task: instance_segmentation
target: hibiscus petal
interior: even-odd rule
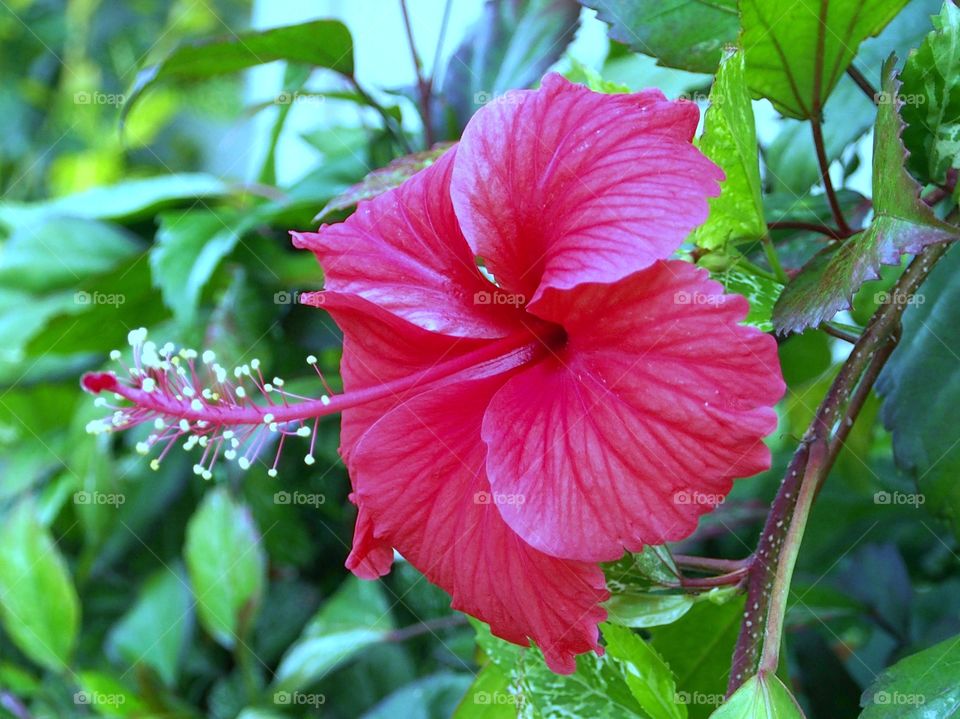
[[[525,543],[504,522],[495,506],[484,471],[485,447],[480,438],[480,425],[489,397],[504,381],[503,376],[445,386],[422,394],[397,407],[372,427],[355,448],[352,461],[358,495],[372,516],[376,534],[394,545],[407,560],[452,596],[452,606],[488,622],[495,635],[524,646],[532,638],[545,654],[548,664],[556,671],[568,673],[575,669],[574,655],[599,649],[597,624],[606,617],[599,603],[607,598],[603,575],[598,566],[549,557]]]
[[[468,242],[503,287],[533,302],[547,287],[566,289],[585,282],[613,282],[672,254],[691,231],[708,217],[707,197],[718,195],[722,172],[691,144],[699,113],[693,103],[667,101],[657,89],[629,95],[598,94],[555,75],[547,75],[540,90],[512,92],[478,111],[465,129],[456,157],[451,186],[454,208]]]
[[[773,406],[784,392],[774,338],[739,324],[749,308],[744,297],[723,294],[723,288],[687,262],[663,262],[612,285],[582,285],[571,291],[548,290],[536,308],[543,317],[563,324],[568,334],[567,345],[551,359],[520,371],[494,396],[483,421],[483,437],[489,447],[487,467],[493,491],[522,498],[524,502],[498,505],[505,520],[527,542],[549,554],[588,561],[615,560],[624,551],[684,538],[694,531],[699,516],[723,500],[735,478],[753,475],[770,467],[770,454],[761,440],[777,426]]]
[[[367,509],[360,507],[355,495],[351,494],[350,499],[358,505],[358,512],[351,552],[346,561],[345,566],[357,576],[364,579],[375,579],[389,573],[392,564],[394,553],[392,547],[389,542],[376,538],[373,533],[373,524]]]
[[[449,197],[449,185],[456,150],[452,149],[399,187],[369,201],[360,203],[355,213],[342,223],[322,226],[317,233],[292,233],[295,246],[313,251],[325,270],[325,289],[358,295],[422,328],[456,336],[497,337],[509,332],[511,307],[491,301],[497,290],[478,270],[474,256],[462,235]]]

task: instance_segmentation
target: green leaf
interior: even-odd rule
[[[361,201],[369,200],[398,186],[418,172],[432,165],[451,147],[451,143],[439,143],[431,149],[396,158],[386,166],[372,171],[359,183],[352,186],[332,199],[313,220],[319,221],[333,212],[346,210],[355,206]]]
[[[400,717],[407,719],[448,719],[458,702],[471,685],[472,675],[441,672],[415,681],[394,692],[363,715],[362,719],[393,719]]]
[[[349,77],[354,72],[352,39],[348,29],[339,21],[317,20],[296,25],[230,34],[219,38],[183,43],[161,61],[140,71],[128,93],[123,112],[125,116],[145,90],[157,82],[168,80],[182,81],[203,80],[280,60],[333,70]]]
[[[671,624],[652,629],[652,646],[670,667],[676,676],[678,700],[686,705],[691,719],[705,719],[722,701],[725,693],[731,658],[742,620],[744,603],[742,594],[725,603],[699,602],[683,617]]]
[[[759,160],[755,123],[750,95],[745,80],[744,54],[739,50],[723,59],[710,93],[710,106],[705,114],[703,135],[700,140],[700,150],[723,169],[726,176],[719,196],[709,199],[710,212],[706,223],[695,230],[691,237],[692,243],[708,249],[719,249],[731,242],[759,239],[767,233],[763,213]]]
[[[668,588],[669,583],[677,581],[679,573],[666,546],[649,546],[640,554],[627,554],[618,561],[603,566],[611,596],[604,604],[610,622],[629,627],[648,627],[671,623],[685,614],[695,604],[695,598],[689,594],[673,592]]]
[[[803,712],[786,687],[776,675],[763,673],[752,677],[744,684],[715,712],[711,715],[711,719],[803,719]]]
[[[898,103],[891,102],[880,105],[875,132],[873,176],[874,198],[874,218],[866,231],[821,251],[787,285],[774,310],[774,324],[779,333],[797,332],[830,319],[837,311],[850,307],[853,295],[864,282],[878,278],[880,264],[899,264],[903,254],[915,253],[932,244],[955,240],[959,230],[939,220],[919,198],[921,188],[904,167],[905,152],[900,139],[902,124],[898,114]],[[890,97],[898,97],[899,85],[894,72],[895,58],[891,57],[884,70],[883,92]]]
[[[84,671],[77,674],[77,681],[82,690],[74,694],[73,699],[77,712],[82,707],[89,707],[99,715],[106,717],[141,717],[150,710],[139,697],[120,681],[108,674],[97,671]]]
[[[475,680],[466,692],[451,719],[515,719],[518,715],[518,698],[510,692],[511,676],[493,661],[485,665],[477,675]]]
[[[722,283],[727,292],[743,295],[750,303],[750,309],[743,323],[757,328],[764,332],[769,332],[773,330],[772,316],[775,305],[783,290],[784,286],[775,280],[736,265],[714,276],[714,279]]]
[[[860,704],[865,710],[860,714],[861,719],[945,719],[956,716],[960,705],[960,682],[956,681],[960,673],[960,637],[954,636],[930,648],[902,659],[884,671],[862,695]]]
[[[59,217],[49,217],[34,225],[20,226],[4,244],[0,260],[0,284],[6,287],[39,292],[73,287],[88,276],[100,274],[111,270],[121,262],[141,252],[142,248],[133,237],[116,226],[97,221]]]
[[[251,626],[263,592],[266,568],[266,558],[257,529],[248,508],[232,499],[226,489],[218,488],[208,492],[200,506],[188,523],[184,553],[201,624],[218,643],[227,648],[232,648]]]
[[[165,303],[180,320],[187,322],[194,318],[202,291],[222,260],[232,252],[243,233],[253,220],[251,214],[245,217],[225,210],[198,209],[181,212],[167,212],[159,215],[159,228],[156,242],[150,252],[150,263],[154,284],[161,292]]]
[[[108,652],[115,655],[131,669],[144,665],[154,669],[165,684],[172,685],[176,682],[181,657],[192,630],[193,616],[191,596],[187,580],[178,569],[163,569],[146,580],[135,604],[117,623],[110,632],[107,642]]]
[[[934,30],[926,38],[920,47],[907,58],[902,74],[903,118],[907,126],[903,133],[904,144],[910,153],[909,166],[922,180],[944,184],[948,168],[960,168],[960,9],[947,0],[938,16],[933,17]]]
[[[674,674],[649,643],[628,629],[610,624],[606,624],[601,627],[609,655],[613,659],[621,662],[626,682],[634,696],[651,719],[684,719],[687,715],[686,707],[676,702],[676,686]]]
[[[773,192],[788,193],[792,202],[799,202],[798,197],[806,195],[811,188],[822,181],[821,172],[809,122],[787,119],[780,122],[780,131],[765,152],[765,162],[767,177]],[[840,159],[845,149],[858,140],[875,122],[876,106],[849,77],[843,76],[825,104],[823,130],[825,154],[829,163]],[[834,224],[831,216],[826,224]]]
[[[955,534],[960,537],[960,484],[956,481],[960,468],[960,423],[957,419],[957,409],[960,405],[960,375],[957,371],[957,356],[960,351],[960,252],[953,247],[934,269],[904,315],[901,340],[878,380],[876,389],[883,398],[882,416],[885,426],[893,432],[893,449],[897,463],[915,478],[927,511],[948,518]]]
[[[324,676],[335,667],[346,661],[365,648],[383,641],[393,628],[389,605],[378,583],[360,580],[351,576],[313,618],[297,642],[290,648],[281,661],[276,673],[274,685],[279,691],[294,691],[306,687]]]
[[[477,641],[488,657],[511,679],[507,694],[498,693],[476,698],[488,704],[512,704],[526,717],[533,719],[562,716],[601,719],[649,718],[628,687],[623,672],[628,669],[626,664],[593,654],[585,654],[577,657],[577,670],[571,675],[558,675],[548,668],[540,651],[534,648],[523,648],[493,637],[486,625],[474,621],[477,632]]]
[[[27,204],[0,204],[0,224],[15,228],[37,224],[52,216],[107,220],[132,220],[149,216],[164,206],[188,200],[221,196],[229,194],[229,187],[224,181],[211,175],[196,173],[179,173],[150,178],[130,180],[114,185],[95,188],[86,191],[44,202]]]
[[[582,0],[583,5],[597,10],[598,18],[610,25],[610,38],[629,46],[633,51],[656,57],[660,65],[697,72],[714,73],[720,61],[724,45],[735,40],[740,26],[736,0]]]
[[[4,517],[0,532],[0,612],[6,632],[20,650],[34,662],[56,673],[66,672],[76,642],[80,619],[79,600],[65,562],[49,530],[38,521],[33,504],[25,500]]]
[[[856,3],[845,0],[823,0],[819,2],[784,3],[779,0],[741,0],[740,6],[742,29],[741,42],[746,54],[747,81],[756,95],[770,99],[781,114],[799,119],[818,118],[830,93],[852,60],[862,40],[881,32],[908,0],[862,0]]]
[[[630,89],[627,85],[620,83],[604,79],[600,74],[591,68],[576,60],[571,58],[571,70],[564,75],[569,81],[584,85],[595,92],[610,94],[630,93]]]
[[[508,90],[529,87],[538,81],[552,64],[561,57],[566,47],[572,40],[579,24],[580,7],[575,0],[519,0],[511,2],[485,2],[481,19],[472,27],[446,67],[442,90],[438,95],[438,116],[432,119],[439,135],[448,139],[457,139],[471,116],[486,102],[494,101]]]

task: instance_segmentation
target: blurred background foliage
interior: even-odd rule
[[[519,702],[548,717],[578,694],[580,716],[591,716],[589,677],[570,687],[449,610],[449,599],[402,560],[381,583],[359,582],[344,570],[354,519],[345,472],[337,456],[338,421],[322,422],[315,466],[305,467],[300,449],[287,449],[276,480],[260,464],[244,475],[225,462],[207,483],[192,473],[193,460],[177,447],[154,472],[134,448],[141,435],[89,437],[83,426],[100,413],[77,386],[79,373],[102,366],[131,329],[145,325],[156,339],[215,350],[222,361],[239,364],[256,357],[290,383],[315,383],[303,358],[316,354],[327,377],[336,383],[340,337],[324,312],[296,304],[296,292],[321,287],[323,277],[312,256],[292,251],[286,231],[311,227],[318,212],[371,171],[432,141],[454,139],[484,98],[533,84],[552,64],[588,80],[594,72],[571,59],[590,60],[604,78],[633,88],[652,85],[705,102],[711,76],[662,67],[616,43],[582,54],[570,49],[581,9],[573,2],[495,2],[484,5],[444,71],[435,72],[436,103],[424,112],[416,86],[365,88],[352,73],[353,50],[346,28],[335,21],[298,29],[283,46],[294,55],[273,95],[251,102],[240,69],[273,58],[259,35],[237,37],[252,9],[241,0],[190,1],[6,0],[0,13],[0,503],[0,716],[14,719],[82,716],[234,718],[514,716]],[[826,485],[807,530],[789,619],[789,674],[809,716],[830,719],[856,715],[861,694],[889,664],[959,632],[957,540],[924,505],[892,504],[876,493],[913,493],[913,484],[893,466],[890,437],[878,420],[878,400],[872,397]],[[687,716],[706,717],[723,691],[743,600],[724,592],[695,597],[657,590],[648,566],[626,576],[619,607],[672,668]],[[844,356],[844,344],[812,329],[781,344],[788,387],[770,473],[738,484],[728,501],[677,552],[734,558],[749,554],[787,461]],[[828,213],[807,153],[793,153],[797,125],[758,103],[768,219],[820,222]],[[869,162],[869,117],[852,129],[844,109],[828,116],[827,138],[852,216],[869,190],[856,172]],[[936,3],[917,1],[857,57],[872,78],[891,49],[905,55],[928,31]],[[294,180],[277,182],[275,148],[291,110],[319,122],[299,134],[312,169]],[[151,79],[144,69],[195,40],[212,38],[232,60],[200,53],[162,71],[118,126],[124,95]],[[798,268],[812,253],[809,233],[782,230],[777,239],[784,265]],[[898,274],[894,267],[862,290],[849,323],[865,322],[871,299]],[[265,152],[252,172],[235,164],[236,147],[256,142]],[[625,690],[619,716],[647,716]],[[625,678],[591,674],[609,695]],[[492,707],[476,697],[501,695],[516,703]],[[861,103],[841,86],[833,102]],[[343,218],[350,209],[341,200],[326,221]],[[576,41],[601,25],[590,14]],[[768,317],[775,295],[758,309]],[[373,42],[352,27],[355,42]],[[745,252],[762,266],[758,247]]]

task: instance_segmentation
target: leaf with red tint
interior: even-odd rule
[[[445,142],[436,144],[430,149],[396,158],[384,167],[372,171],[361,181],[330,200],[313,220],[320,221],[332,213],[349,209],[356,206],[362,201],[369,200],[397,187],[421,170],[431,165],[454,144]]]
[[[864,282],[878,278],[880,264],[897,265],[904,254],[915,254],[928,245],[957,240],[957,228],[940,221],[920,199],[921,187],[905,169],[906,152],[900,139],[904,125],[898,113],[900,84],[895,73],[895,58],[891,57],[884,67],[883,97],[889,99],[879,107],[874,140],[873,184],[874,188],[874,218],[868,230],[819,252],[787,286],[774,309],[774,326],[781,333],[799,332],[809,327],[816,327],[843,309],[849,308],[854,294]]]

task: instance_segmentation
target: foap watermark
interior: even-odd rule
[[[320,105],[324,103],[326,99],[323,95],[315,93],[284,92],[277,95],[274,100],[274,104],[281,105]]]
[[[490,706],[494,705],[505,706],[514,706],[521,707],[524,703],[524,697],[507,692],[497,691],[490,692],[486,691],[478,691],[473,693],[473,703],[479,705],[485,705]]]
[[[73,699],[75,705],[98,707],[111,707],[116,708],[125,704],[126,700],[126,695],[119,693],[111,693],[84,691],[79,691],[74,694]]]
[[[708,493],[691,490],[680,490],[674,493],[673,498],[674,504],[681,505],[716,506],[724,503],[726,497],[722,494],[716,493]]]
[[[884,491],[879,491],[874,494],[874,503],[878,505],[907,506],[919,507],[925,503],[925,495],[918,493],[908,493],[897,491],[892,492]]]
[[[912,94],[893,94],[885,91],[874,93],[875,104],[880,105],[888,105],[896,102],[902,105],[915,105],[917,106],[924,105],[927,101],[926,95],[922,93]]]
[[[680,291],[676,291],[673,298],[674,304],[681,305],[720,305],[725,301],[724,296],[719,294],[709,294],[696,292]]]
[[[73,494],[73,501],[75,505],[110,506],[117,508],[125,504],[126,498],[124,494],[120,493],[110,493],[95,491],[79,491]]]
[[[873,696],[873,703],[877,705],[916,706],[921,706],[925,704],[926,700],[925,695],[921,694],[905,693],[897,691],[892,692],[884,691],[878,691]]]
[[[274,293],[274,304],[283,305],[299,304],[302,293],[298,291],[292,291],[282,290]],[[323,294],[318,294],[317,299],[318,303],[322,303],[323,299]]]
[[[878,305],[894,305],[902,307],[912,305],[923,305],[925,302],[925,296],[921,293],[910,294],[896,291],[892,292],[879,292],[874,294],[874,302]]]
[[[81,91],[74,93],[74,103],[78,105],[101,105],[118,106],[123,105],[126,101],[126,95],[118,93],[107,93],[96,91]]]
[[[474,94],[474,105],[479,106],[494,104],[514,105],[518,104],[522,101],[523,95],[522,91],[512,90],[499,94],[484,90],[480,90]]]
[[[481,504],[504,505],[522,505],[525,501],[525,496],[522,494],[513,494],[494,492],[481,491],[474,494],[474,504]]]
[[[118,293],[90,292],[81,290],[74,293],[74,303],[78,305],[110,305],[118,307],[126,303],[126,294]]]
[[[509,306],[520,307],[526,304],[526,299],[524,295],[517,293],[495,292],[485,291],[481,290],[474,293],[474,305],[481,305]]]
[[[325,704],[326,700],[325,695],[320,693],[311,693],[278,691],[273,694],[273,700],[274,704],[282,706],[307,706],[317,708]]]
[[[281,505],[293,505],[318,507],[324,504],[326,499],[324,494],[316,493],[308,493],[297,491],[292,492],[284,491],[279,491],[275,493],[273,498],[274,504]]]
[[[718,706],[724,702],[724,696],[722,693],[708,693],[697,691],[692,692],[682,691],[677,691],[674,696],[675,703],[681,705]]]

